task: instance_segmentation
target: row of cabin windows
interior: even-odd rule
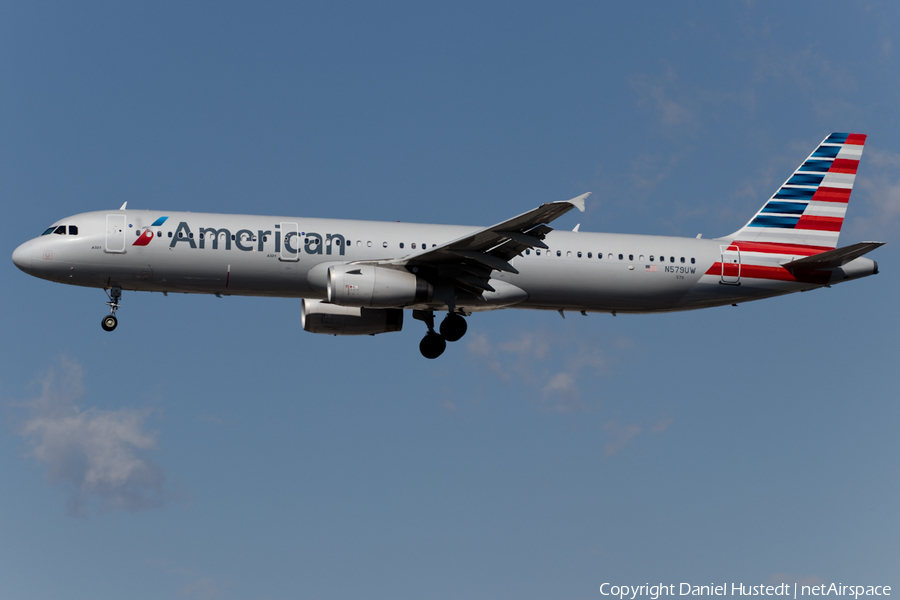
[[[61,235],[66,235],[68,230],[68,235],[78,235],[78,230],[77,226],[69,225],[70,226],[63,225],[48,228],[48,229],[40,235],[56,234]]]
[[[353,245],[353,240],[348,240],[342,243],[348,247]],[[341,239],[337,238],[332,241],[338,246],[342,245]],[[257,241],[257,236],[250,236],[245,241]],[[362,247],[362,240],[356,240],[356,247]],[[305,246],[310,244],[310,238],[305,238],[304,242]],[[366,247],[372,247],[373,241],[366,241]],[[417,243],[411,243],[411,249],[417,249]],[[422,243],[420,248],[425,249],[428,247],[427,243]],[[199,239],[205,239],[205,234],[200,232]],[[384,248],[388,248],[389,243],[385,241],[382,245]],[[177,236],[182,239],[185,235],[180,231]],[[232,233],[231,238],[232,242],[236,240],[236,235]],[[194,239],[194,235],[192,231],[188,235],[190,239]],[[401,241],[398,246],[402,249],[406,246]],[[168,235],[169,239],[173,237],[173,232],[169,231]],[[268,236],[263,236],[263,242],[268,242]],[[136,231],[136,236],[140,237],[142,231]],[[161,237],[163,232],[157,231],[157,237]],[[53,233],[52,228],[44,233]],[[436,244],[431,244],[432,248],[436,247]]]
[[[676,263],[676,256],[669,256],[669,263]],[[659,262],[666,262],[666,256],[659,255]],[[614,254],[610,252],[607,256],[609,260],[614,260]],[[655,255],[649,255],[649,262],[655,262]],[[639,255],[638,261],[642,263],[645,259],[644,255]],[[593,252],[586,252],[587,258],[593,258]],[[541,250],[537,249],[534,251],[537,256],[541,256]],[[557,249],[556,256],[562,257],[562,251]],[[634,255],[629,253],[628,260],[634,261]],[[580,250],[576,254],[578,258],[582,258],[583,254]],[[603,259],[603,253],[597,253],[597,259]],[[624,260],[624,254],[618,254],[618,260]],[[686,257],[680,257],[679,262],[686,263]],[[566,256],[572,258],[572,251],[567,251]],[[695,265],[695,258],[690,258],[690,263]],[[530,255],[532,250],[526,249],[525,254]],[[551,251],[547,250],[545,256],[551,256]]]
[[[48,228],[42,235],[54,234],[63,235],[78,235],[78,226],[68,225],[61,225]],[[257,236],[250,236],[246,241],[257,241]],[[675,263],[677,258],[671,255],[668,262]],[[340,238],[332,240],[336,245],[341,246]],[[665,262],[666,256],[661,255],[658,262]],[[593,257],[593,252],[586,252],[587,259]],[[577,258],[583,258],[583,252],[577,251]],[[634,254],[628,254],[629,261],[634,261]],[[649,262],[655,262],[654,255],[649,255]],[[306,245],[310,245],[310,237],[303,240]],[[540,257],[542,251],[536,248],[535,254]],[[345,242],[346,246],[352,246],[352,239]],[[362,241],[357,239],[356,243],[357,247],[361,247]],[[411,243],[411,249],[417,249],[417,243]],[[556,256],[561,257],[563,252],[557,249]],[[597,253],[597,259],[603,259],[603,253]],[[624,260],[624,254],[618,254],[618,260]],[[640,263],[644,261],[644,255],[640,255],[638,259]],[[422,243],[420,248],[427,249],[427,243]],[[610,252],[607,257],[612,260],[615,256]],[[680,257],[680,263],[686,263],[685,257]],[[236,234],[231,234],[231,240],[236,241]],[[157,230],[156,236],[161,238],[162,232]],[[531,249],[526,249],[525,254],[531,255]],[[372,247],[372,241],[367,241],[367,247]],[[404,249],[404,243],[400,241],[399,248]],[[382,245],[386,249],[389,243],[385,241]],[[573,252],[567,251],[567,257],[571,257]],[[263,241],[268,242],[268,236],[263,236]],[[691,258],[690,263],[695,265],[695,258]],[[200,239],[204,239],[204,233],[199,233]],[[178,237],[183,239],[183,233],[179,232]],[[193,239],[194,234],[189,232],[189,238]],[[138,230],[136,234],[139,238],[142,232]],[[173,237],[173,232],[169,231],[168,237]],[[551,256],[549,249],[545,255]],[[433,249],[437,244],[432,244]]]

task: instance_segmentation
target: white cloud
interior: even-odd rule
[[[651,428],[651,433],[661,433],[667,430],[674,420],[670,417],[659,421]]]
[[[608,439],[605,449],[605,456],[609,457],[615,454],[631,441],[632,438],[641,432],[642,428],[638,425],[620,425],[617,421],[611,420],[604,425],[604,429],[608,435]]]
[[[571,373],[561,372],[555,375],[547,382],[542,391],[545,402],[549,403],[557,412],[573,412],[582,407],[579,390],[575,381],[575,377]]]
[[[467,349],[479,366],[484,368],[504,382],[516,381],[539,392],[543,408],[554,412],[569,413],[586,410],[590,407],[582,396],[579,381],[582,377],[606,373],[608,362],[603,352],[592,343],[586,343],[574,336],[565,337],[544,332],[520,332],[516,338],[493,343],[484,332],[473,335],[467,343]]]
[[[634,76],[629,81],[630,85],[638,94],[638,107],[649,104],[655,107],[662,124],[666,126],[674,126],[694,123],[694,117],[691,111],[682,103],[675,101],[672,97],[672,90],[678,79],[675,70],[669,67],[662,77],[652,78],[645,76]]]
[[[84,395],[82,367],[63,357],[59,376],[53,368],[41,379],[41,394],[19,405],[27,412],[19,431],[30,446],[29,455],[45,466],[48,481],[69,490],[68,511],[72,516],[84,516],[92,506],[103,512],[119,509],[133,511],[159,507],[163,502],[163,487],[165,478],[163,470],[145,457],[143,453],[156,447],[156,434],[144,430],[144,423],[152,411],[148,409],[128,409],[104,410],[96,408],[80,408],[76,402]]]
[[[862,158],[863,165],[855,187],[864,192],[862,203],[855,193],[851,198],[848,214],[856,214],[848,228],[856,235],[870,238],[876,236],[891,240],[895,236],[896,226],[900,218],[900,157],[898,153],[867,147]]]

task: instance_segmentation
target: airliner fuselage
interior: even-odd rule
[[[329,266],[360,261],[385,261],[479,231],[478,227],[205,213],[116,210],[84,213],[58,221],[51,229],[66,228],[67,234],[47,234],[27,242],[16,251],[15,262],[23,270],[39,278],[80,286],[133,291],[291,297],[325,300],[326,296],[326,271]],[[731,240],[562,231],[554,230],[543,240],[549,249],[530,249],[509,262],[519,273],[495,272],[491,279],[504,282],[525,293],[507,297],[502,293],[460,299],[456,307],[468,312],[514,305],[520,308],[606,312],[654,312],[703,308],[821,287],[876,270],[874,261],[862,258],[816,282],[747,278],[751,266],[734,251],[730,269],[723,267],[722,256]],[[432,301],[428,306],[409,305],[405,308],[447,309],[446,303]],[[149,225],[164,216],[169,218],[155,229]],[[133,245],[143,236],[149,243]],[[74,226],[78,233],[70,236],[67,231]]]
[[[586,194],[569,201],[549,203],[491,227],[461,226],[288,217],[120,209],[83,213],[60,220],[38,237],[22,244],[13,254],[15,265],[31,275],[57,282],[109,290],[111,314],[103,320],[103,329],[114,330],[121,291],[139,291],[303,298],[303,327],[310,332],[352,335],[399,331],[404,308],[429,326],[421,347],[424,355],[433,358],[466,332],[464,315],[507,307],[582,312],[637,313],[688,310],[737,303],[821,287],[877,273],[877,263],[861,256],[881,244],[873,241],[837,249],[837,241],[865,138],[858,134],[831,134],[742,230],[727,237],[708,239],[553,230],[548,224],[575,207],[583,211]],[[439,335],[434,331],[434,311],[448,311]]]

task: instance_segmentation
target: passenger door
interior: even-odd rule
[[[124,253],[126,244],[125,233],[125,226],[126,216],[123,214],[111,214],[107,216],[106,241],[106,246],[105,251],[109,253]]]

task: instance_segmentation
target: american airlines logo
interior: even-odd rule
[[[148,228],[141,234],[133,244],[133,246],[147,246],[154,237],[154,235],[150,228],[155,227],[161,226],[168,218],[168,216],[164,216],[159,218]]]
[[[273,234],[274,239],[274,253],[297,254],[303,252],[310,254],[344,255],[347,243],[344,236],[340,234],[291,231],[282,232],[279,225],[273,225],[273,230],[257,230],[241,229],[233,233],[228,228],[199,227],[197,237],[186,222],[180,222],[172,237],[169,247],[174,249],[178,243],[183,243],[194,249],[205,249],[208,245],[213,250],[218,250],[222,246],[227,250],[231,250],[233,246],[240,251],[266,251],[265,244]],[[137,245],[146,245],[153,236],[152,231],[147,241]],[[145,239],[143,233],[137,241]]]

